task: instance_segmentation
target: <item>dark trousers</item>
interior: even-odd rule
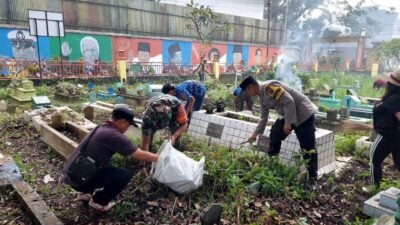
[[[240,95],[242,96],[237,96],[234,101],[235,109],[235,111],[239,112],[244,110],[244,103],[246,103],[246,110],[250,110],[251,112],[253,109],[254,102],[252,98],[253,97],[248,97],[244,96]]]
[[[304,161],[307,161],[307,167],[310,177],[315,178],[317,177],[318,163],[318,155],[315,148],[315,135],[314,114],[311,117],[298,126],[295,126],[294,129],[296,135],[299,141]],[[271,129],[270,134],[270,147],[268,153],[270,156],[278,155],[280,151],[282,142],[288,135],[284,134],[283,128],[285,123],[285,119],[278,119],[274,124]]]
[[[378,187],[382,178],[382,164],[386,157],[390,154],[392,154],[393,160],[396,167],[400,172],[400,139],[398,138],[384,137],[378,133],[371,147],[370,156],[370,162],[371,182]]]
[[[195,102],[193,106],[192,111],[188,113],[188,126],[190,125],[192,114],[194,111],[198,111],[201,110],[202,105],[204,100],[205,94],[204,94],[200,96],[195,96]],[[187,105],[184,107],[187,108]]]
[[[94,190],[97,189],[103,188],[102,190],[97,192],[93,197],[94,202],[102,205],[106,205],[114,198],[118,195],[129,182],[131,180],[132,174],[129,170],[123,168],[107,167],[102,169],[97,177],[89,185],[73,188],[78,191],[86,193],[93,194]]]

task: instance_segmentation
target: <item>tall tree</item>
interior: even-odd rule
[[[187,14],[188,19],[187,20],[186,29],[190,30],[194,32],[196,36],[196,40],[200,43],[200,49],[198,49],[200,56],[200,66],[195,70],[201,69],[200,73],[204,74],[205,67],[206,66],[202,65],[205,58],[206,52],[213,40],[216,33],[228,30],[229,26],[228,22],[221,17],[221,16],[217,14],[208,6],[201,5],[191,0],[191,3],[186,5],[189,9],[189,11]]]

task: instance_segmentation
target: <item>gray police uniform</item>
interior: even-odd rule
[[[301,150],[307,150],[304,154],[304,159],[308,161],[307,167],[309,171],[310,177],[317,177],[318,161],[316,150],[309,154],[308,151],[315,149],[315,133],[314,118],[315,106],[307,97],[300,92],[276,80],[270,80],[260,84],[260,92],[259,92],[261,107],[261,118],[254,133],[263,134],[268,121],[269,109],[274,109],[282,118],[278,119],[271,128],[270,137],[270,148],[268,154],[273,155],[279,154],[281,146],[281,142],[288,136],[283,132],[283,127],[286,122],[290,123],[295,132],[300,143]]]

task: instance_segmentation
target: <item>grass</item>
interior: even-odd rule
[[[380,98],[384,94],[384,90],[376,90],[372,89],[373,83],[377,78],[373,78],[369,76],[353,74],[343,74],[321,73],[315,73],[310,75],[311,81],[311,87],[318,89],[322,88],[323,85],[329,85],[332,89],[332,79],[336,79],[338,82],[338,86],[354,86],[355,81],[360,81],[360,89],[357,91],[359,96],[369,97],[376,98]],[[346,88],[335,88],[336,98],[341,100],[343,96],[346,95]]]

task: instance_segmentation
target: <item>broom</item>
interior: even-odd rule
[[[345,131],[371,131],[373,130],[373,126],[372,125],[363,123],[357,122],[350,120],[345,120],[342,122],[342,126]]]

